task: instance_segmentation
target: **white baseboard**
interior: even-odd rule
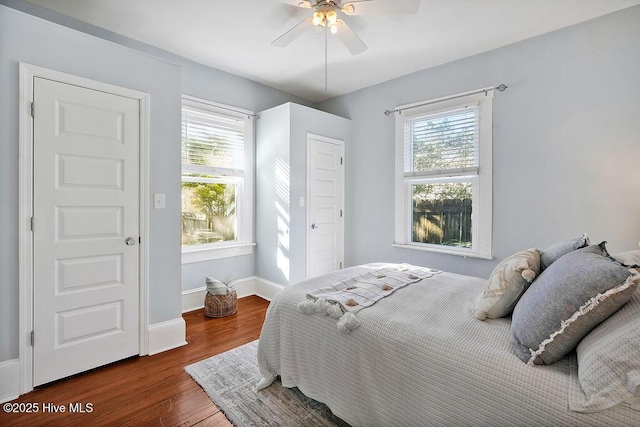
[[[186,324],[183,318],[182,317],[175,319],[155,324],[149,326],[148,330],[149,356],[179,347],[187,344],[185,339],[186,335]]]
[[[285,286],[262,278],[256,277],[255,290],[255,295],[267,300],[271,301],[279,291],[285,288]]]
[[[202,287],[188,290],[182,292],[182,313],[193,311],[204,307],[204,300],[206,293],[206,287]]]
[[[277,292],[284,288],[284,286],[255,276],[245,278],[238,279],[234,285],[238,298],[242,298],[247,296],[256,295],[270,302]],[[206,293],[206,287],[202,287],[183,291],[182,294],[182,311],[183,313],[200,309],[204,307],[204,300]]]
[[[20,364],[18,359],[14,359],[0,362],[0,403],[8,402],[17,398],[20,394]]]

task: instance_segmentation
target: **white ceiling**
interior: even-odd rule
[[[251,79],[313,101],[319,101],[427,68],[493,49],[638,4],[640,0],[422,0],[418,16],[367,16],[349,17],[348,23],[368,46],[368,51],[353,57],[334,35],[328,36],[328,90],[324,91],[324,35],[310,30],[285,48],[273,47],[270,42],[310,14],[309,9],[301,9],[275,0],[29,0],[30,2],[174,53],[189,59]]]

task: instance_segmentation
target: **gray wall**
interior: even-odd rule
[[[306,215],[308,202],[301,208],[299,204],[300,197],[307,197],[307,134],[311,133],[345,141],[345,146],[349,145],[351,137],[351,121],[338,116],[293,103],[288,103],[262,112],[257,124],[256,171],[257,189],[256,217],[260,219],[257,225],[257,245],[256,274],[260,277],[284,285],[297,282],[306,278],[307,219]],[[288,170],[288,179],[282,180],[283,175],[282,170]],[[348,158],[345,168],[349,168]],[[282,257],[286,258],[286,262],[282,263]],[[278,257],[279,250],[281,254],[279,262]],[[280,206],[281,213],[276,206]]]
[[[486,278],[498,261],[519,250],[531,247],[543,248],[558,240],[588,232],[594,241],[607,240],[612,251],[637,249],[640,238],[640,55],[640,10],[639,6],[499,49],[413,74],[320,103],[320,108],[353,119],[353,139],[347,147],[349,166],[347,173],[347,232],[346,261],[348,265],[377,261],[409,262]],[[509,85],[507,92],[495,92],[493,118],[493,261],[393,248],[394,229],[394,116],[383,116],[383,111],[404,104],[462,92],[502,83]]]

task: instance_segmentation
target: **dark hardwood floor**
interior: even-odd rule
[[[259,337],[268,302],[256,296],[238,299],[238,312],[233,316],[215,319],[206,317],[202,309],[182,315],[187,323],[187,345],[157,355],[132,358],[44,386],[13,401],[13,403],[39,403],[39,413],[11,414],[0,411],[0,426],[156,426],[231,426],[229,422],[198,385],[182,368],[187,365],[253,341]],[[68,413],[70,403],[92,404],[92,412]],[[68,410],[64,413],[43,413],[43,404],[62,405]]]

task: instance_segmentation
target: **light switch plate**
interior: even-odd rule
[[[154,208],[157,209],[165,209],[165,194],[154,194]]]
[[[304,208],[305,204],[305,199],[304,197],[300,197],[299,200],[299,206],[302,208]]]

